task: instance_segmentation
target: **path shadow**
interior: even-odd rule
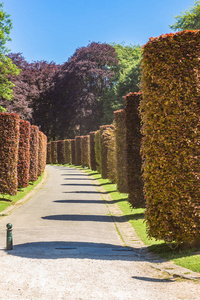
[[[77,176],[86,177],[86,175],[85,174],[73,173],[75,174],[70,173],[72,174],[61,174],[61,176],[67,176],[65,177],[70,176],[70,177],[73,176]]]
[[[104,192],[90,191],[72,191],[70,192],[62,192],[65,193],[70,193],[70,194],[74,193],[89,194],[109,194],[109,192]]]
[[[88,186],[95,187],[95,185],[93,184],[88,184],[80,183],[82,184],[76,183],[70,183],[68,184],[61,184],[61,186]],[[102,185],[97,185],[100,186]]]
[[[64,178],[64,180],[74,180],[87,181],[92,179],[89,178]],[[95,178],[94,180],[96,180]]]
[[[104,201],[102,200],[54,200],[56,201],[52,201],[58,203],[64,203],[62,204],[66,203],[81,204],[104,204]]]
[[[173,282],[176,280],[174,279],[167,278],[163,279],[157,278],[141,277],[137,276],[132,276],[133,279],[142,280],[142,281],[157,282],[157,283],[164,282]]]
[[[103,243],[79,242],[53,241],[46,242],[35,242],[19,244],[13,246],[13,250],[10,251],[4,250],[9,255],[28,258],[37,259],[59,259],[67,258],[103,260],[112,260],[135,261],[147,261],[146,253],[146,249],[137,249],[129,247],[125,247],[118,245],[109,244]]]

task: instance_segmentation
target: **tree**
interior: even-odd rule
[[[109,89],[112,82],[112,78],[114,74],[112,67],[117,64],[116,53],[114,48],[110,45],[93,42],[86,47],[82,47],[76,50],[73,56],[64,64],[59,72],[54,76],[51,88],[41,96],[38,102],[38,110],[34,114],[34,118],[36,122],[49,137],[56,138],[72,138],[76,135],[83,135],[97,129],[100,125],[103,114],[103,109],[101,97],[104,92]]]
[[[0,3],[0,99],[3,98],[7,100],[11,100],[13,97],[13,90],[14,84],[9,80],[9,76],[19,75],[19,69],[13,64],[11,59],[5,55],[8,51],[8,50],[5,45],[7,41],[11,40],[9,36],[11,28],[12,28],[12,23],[10,17],[11,16],[4,12],[3,7],[3,3]],[[0,106],[0,111],[6,111],[4,107]]]
[[[195,2],[194,6],[189,8],[189,10],[182,12],[181,13],[181,14],[176,16],[175,18],[176,20],[174,24],[169,27],[175,31],[186,30],[193,30],[200,29],[200,1],[195,1]]]
[[[140,89],[140,75],[141,77],[140,63],[142,56],[142,50],[141,46],[137,45],[112,44],[117,54],[118,64],[117,66],[113,66],[112,69],[115,74],[111,88],[103,94],[102,98],[103,104],[103,116],[102,123],[107,124],[112,123],[113,119],[113,112],[124,107],[124,103],[123,96],[127,95],[130,92],[138,92]]]

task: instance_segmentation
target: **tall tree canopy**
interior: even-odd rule
[[[85,134],[98,128],[103,115],[103,108],[102,101],[100,100],[103,93],[110,88],[114,74],[112,67],[117,65],[116,52],[114,48],[110,45],[93,42],[86,47],[84,47],[77,49],[73,56],[64,64],[59,72],[53,77],[53,84],[40,98],[37,104],[37,108],[34,112],[34,118],[37,124],[41,126],[43,131],[53,138],[58,137],[56,138],[74,137],[75,134]]]
[[[175,18],[176,20],[174,24],[169,27],[175,31],[186,30],[193,30],[200,29],[200,1],[195,1],[195,2],[194,6],[188,9],[187,11],[181,12],[181,14],[176,16]]]
[[[3,9],[3,4],[1,1],[0,6],[0,99],[5,98],[3,99],[11,100],[13,97],[13,92],[12,87],[13,89],[14,85],[9,79],[9,76],[13,76],[19,74],[19,69],[13,64],[11,59],[5,55],[8,51],[8,50],[6,46],[6,42],[11,40],[10,39],[9,35],[12,27],[12,23],[10,17]],[[4,109],[0,104],[0,111],[5,111],[5,107]]]

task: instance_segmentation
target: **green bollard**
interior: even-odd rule
[[[7,226],[7,245],[6,249],[8,250],[12,250],[13,248],[13,244],[12,229],[12,225],[13,224],[9,223],[5,226]]]

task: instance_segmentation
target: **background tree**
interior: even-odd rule
[[[5,55],[9,51],[6,47],[6,42],[11,40],[9,36],[11,28],[12,28],[12,23],[10,17],[10,15],[3,11],[3,3],[0,3],[0,99],[3,98],[9,100],[11,100],[13,96],[13,92],[12,89],[14,85],[9,79],[10,74],[11,75],[13,76],[19,74],[19,69],[13,64],[11,59]],[[0,111],[5,111],[5,107],[4,109],[0,104]]]
[[[127,95],[130,92],[138,92],[140,89],[140,75],[141,77],[140,63],[142,56],[142,50],[141,46],[137,45],[133,45],[113,44],[113,48],[114,47],[117,54],[118,64],[117,66],[113,66],[112,69],[115,74],[113,81],[111,85],[111,88],[102,95],[103,109],[103,113],[102,124],[108,124],[112,123],[113,119],[113,112],[119,109],[124,108],[124,103],[123,96]]]
[[[188,9],[187,11],[181,12],[181,14],[176,16],[175,18],[176,20],[174,24],[169,27],[175,31],[188,30],[193,30],[200,29],[200,1],[195,1],[195,2],[194,6]]]

